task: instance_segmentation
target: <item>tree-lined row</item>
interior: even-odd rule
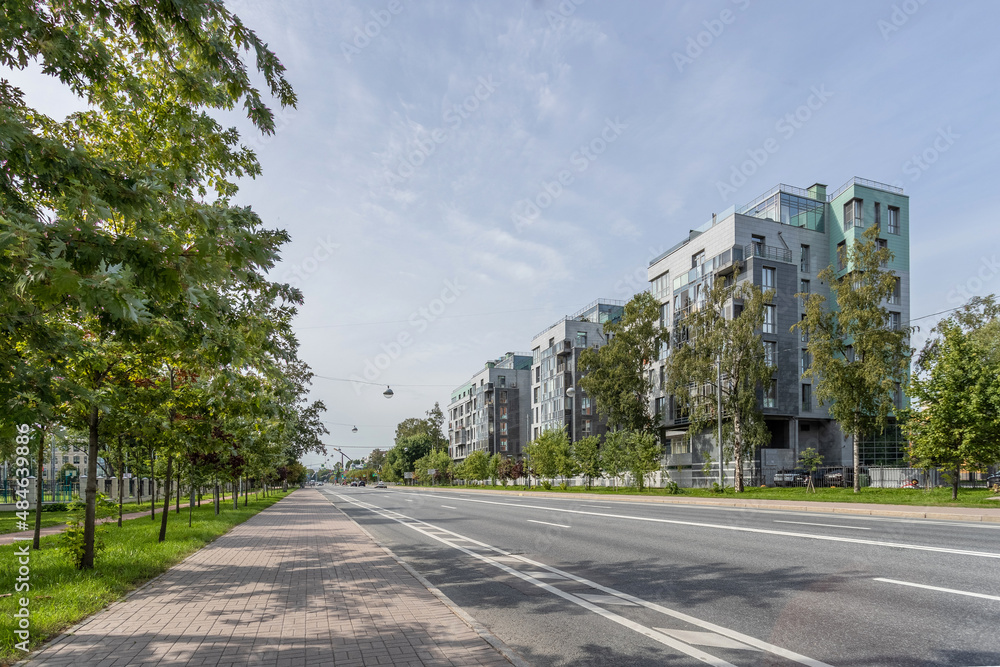
[[[237,129],[222,127],[213,114],[241,105],[258,131],[273,133],[273,116],[252,81],[243,54],[252,52],[258,77],[283,107],[296,102],[275,55],[220,2],[204,0],[65,1],[10,0],[0,23],[0,65],[21,70],[33,62],[83,100],[87,109],[60,120],[43,115],[7,80],[0,80],[0,378],[5,454],[17,423],[31,424],[40,461],[46,433],[60,425],[85,432],[89,451],[82,568],[93,567],[97,459],[114,460],[130,447],[149,452],[162,463],[161,478],[168,500],[178,469],[207,470],[220,479],[267,478],[308,450],[320,449],[322,404],[305,402],[311,372],[297,357],[298,344],[289,326],[302,293],[266,278],[289,235],[266,227],[252,210],[235,202],[238,179],[261,173],[254,153],[241,143]],[[159,540],[166,538],[165,511]]]

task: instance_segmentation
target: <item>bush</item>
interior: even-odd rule
[[[567,491],[568,489],[568,484],[565,482],[563,482],[559,484],[559,488],[563,491]]]
[[[552,484],[550,481],[546,480],[541,482],[541,484],[543,488],[547,491],[552,489]]]
[[[673,495],[680,494],[681,490],[677,482],[674,481],[670,481],[666,484],[665,489],[667,493]]]
[[[43,504],[41,511],[44,512],[64,512],[69,510],[69,505],[66,503],[57,502],[53,503]]]

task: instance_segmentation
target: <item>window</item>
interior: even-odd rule
[[[751,239],[751,243],[754,256],[764,256],[765,237],[757,235],[752,235]]]
[[[504,452],[508,451],[508,442],[506,438],[501,438],[500,441],[500,451]]]
[[[896,409],[901,409],[903,406],[903,397],[901,385],[898,381],[894,385],[893,404]]]
[[[801,354],[800,361],[800,375],[806,373],[811,367],[811,355],[807,349],[803,349]]]
[[[506,403],[507,401],[507,390],[503,390],[499,392],[499,399],[498,399],[500,403]]]
[[[840,271],[845,269],[847,265],[847,256],[846,241],[841,241],[837,246],[836,252],[837,254],[837,270]]]
[[[775,289],[776,283],[776,269],[769,267],[762,267],[762,287],[764,290]]]
[[[576,347],[583,348],[587,347],[587,332],[576,332]]]
[[[661,365],[659,369],[659,388],[662,390],[665,384],[665,366]]]
[[[810,280],[800,280],[800,293],[808,295],[811,292],[810,287]]]
[[[535,369],[535,382],[537,383],[541,381],[541,366],[537,366]]]
[[[888,328],[892,330],[897,331],[901,329],[901,313],[897,312],[888,312]]]
[[[899,221],[899,207],[888,206],[887,209],[887,232],[890,234],[900,234]]]
[[[811,384],[801,384],[801,399],[802,405],[801,407],[802,411],[812,411],[812,405]]]
[[[683,454],[690,454],[691,452],[690,441],[683,437],[670,439],[670,451],[672,455]]]
[[[810,245],[801,245],[800,266],[800,271],[806,273],[810,272]]]
[[[665,405],[665,400],[663,397],[659,397],[654,400],[654,414],[657,415],[663,414],[663,412]]]
[[[863,201],[860,199],[853,199],[844,205],[844,227],[845,231],[853,227],[863,227],[862,209]]]
[[[505,420],[500,423],[500,433],[503,434],[507,434],[508,432],[508,424]]]
[[[764,341],[764,351],[765,363],[769,366],[774,367],[777,365],[776,354],[777,349],[776,347],[777,343],[773,341]]]
[[[772,380],[765,385],[763,400],[763,408],[776,408],[777,380]]]
[[[662,298],[670,293],[671,285],[669,272],[667,272],[654,279],[652,283],[652,293],[659,298]]]
[[[852,345],[845,346],[844,356],[848,362],[853,362],[855,359],[854,349]]]
[[[587,436],[591,435],[592,431],[592,423],[590,419],[584,419],[582,425],[582,432],[581,430],[583,436]]]
[[[539,387],[535,387],[533,390],[533,403],[536,404],[539,402]]]
[[[500,375],[499,377],[498,375],[498,387],[502,387],[500,388],[506,387],[505,377],[504,375]]]
[[[62,458],[62,463],[66,464],[67,463],[69,462],[69,456],[64,455]]]
[[[701,265],[705,262],[705,254],[704,250],[699,252],[692,256],[692,268],[696,268]]]
[[[806,314],[800,314],[800,342],[807,343],[809,339],[807,327],[805,326]]]
[[[891,305],[901,305],[901,278],[896,277],[894,281],[893,291],[889,297],[888,302]]]
[[[877,250],[879,251],[888,250],[888,245],[887,240],[879,238],[881,239],[877,239]],[[888,260],[883,260],[880,265],[883,267],[887,266]]]
[[[499,413],[499,418],[503,420],[507,419],[508,411],[508,410],[507,406],[500,406],[498,411]]]
[[[592,404],[590,396],[583,396],[580,400],[581,410],[581,414],[588,415],[592,414]]]
[[[670,306],[668,302],[663,304],[661,304],[659,313],[660,317],[660,321],[659,322],[660,328],[667,328],[668,324],[669,314],[669,310]]]
[[[79,464],[80,462],[80,457],[78,456],[73,456],[73,463],[75,464]]]
[[[772,304],[767,304],[764,308],[764,314],[763,333],[770,334],[776,334],[776,307]]]

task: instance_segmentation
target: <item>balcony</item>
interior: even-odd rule
[[[790,249],[771,246],[756,243],[746,244],[743,250],[745,257],[753,257],[773,261],[792,264],[792,253]]]

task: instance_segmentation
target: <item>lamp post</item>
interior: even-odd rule
[[[571,400],[571,428],[570,441],[571,443],[575,442],[575,402],[574,398],[575,394],[575,387],[571,385],[565,389],[565,396]]]

